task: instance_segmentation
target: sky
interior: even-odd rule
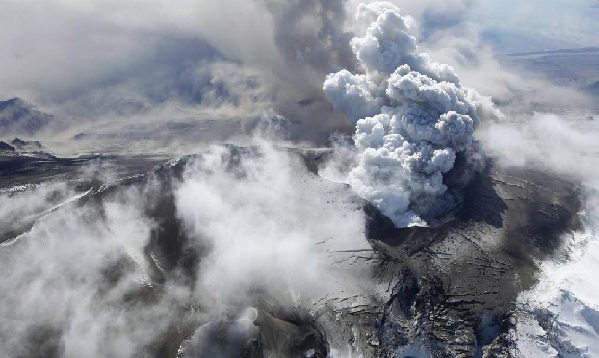
[[[3,0],[0,21],[0,100],[18,96],[61,118],[96,121],[98,117],[171,106],[217,110],[240,117],[259,115],[270,108],[293,120],[305,121],[331,109],[321,90],[326,74],[355,66],[355,60],[349,49],[355,9],[360,0],[229,0],[216,2],[205,0],[150,1],[50,0],[41,3],[31,0]],[[413,17],[422,46],[436,58],[455,67],[464,76],[466,85],[479,88],[484,95],[503,98],[516,84],[496,86],[510,76],[495,63],[497,54],[557,48],[599,45],[599,2],[593,0],[505,1],[457,0],[392,0],[404,14]],[[298,108],[298,103],[316,103],[309,107]],[[326,118],[323,123],[339,122]]]
[[[467,18],[471,21],[478,23],[488,32],[502,34],[507,37],[512,37],[511,42],[517,42],[516,35],[533,42],[527,45],[533,47],[540,46],[550,46],[554,43],[558,46],[578,47],[595,46],[599,45],[599,2],[595,0],[532,0],[528,1],[506,0],[504,1],[481,1],[473,7]],[[525,46],[515,43],[511,46],[526,51]],[[510,50],[510,45],[506,44],[506,48],[498,50]]]

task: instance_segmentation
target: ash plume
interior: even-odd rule
[[[359,4],[355,21],[365,29],[363,35],[352,38],[350,46],[364,73],[354,73],[344,70],[328,75],[324,84],[324,92],[336,109],[346,114],[356,125],[354,140],[358,153],[357,164],[349,174],[348,182],[358,194],[372,202],[398,226],[432,225],[449,209],[459,203],[459,192],[445,183],[444,176],[454,168],[458,154],[471,159],[479,146],[472,136],[484,115],[500,115],[489,99],[461,85],[459,78],[451,66],[434,62],[428,54],[419,52],[417,41],[412,32],[413,20],[400,14],[399,8],[389,2],[378,2],[370,4]]]
[[[306,64],[315,70],[321,72],[328,72],[334,69],[347,68],[353,69],[356,64],[349,43],[354,34],[343,30],[346,19],[345,1],[341,0],[328,1],[320,0],[296,0],[292,1],[268,0],[265,5],[273,15],[275,30],[273,35],[275,44],[285,60],[292,64]]]

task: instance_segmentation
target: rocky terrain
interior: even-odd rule
[[[367,289],[318,290],[292,306],[266,291],[250,290],[249,299],[228,306],[219,315],[211,315],[212,308],[200,298],[172,299],[173,285],[191,287],[197,284],[197,277],[212,249],[210,245],[195,242],[175,207],[177,189],[185,179],[187,167],[194,164],[207,176],[213,175],[203,155],[188,156],[155,168],[147,174],[130,175],[103,185],[81,184],[70,198],[55,198],[58,205],[27,214],[30,222],[3,234],[2,257],[35,238],[27,234],[38,220],[61,211],[88,208],[93,215],[107,218],[106,205],[132,188],[141,195],[144,215],[154,223],[148,240],[142,250],[145,260],[136,259],[122,251],[118,257],[102,262],[100,287],[94,299],[99,304],[118,305],[132,311],[151,310],[166,299],[170,299],[168,321],[152,330],[152,340],[136,354],[141,357],[344,357],[519,357],[513,334],[516,296],[536,283],[537,261],[560,252],[563,239],[579,226],[577,188],[568,182],[533,170],[519,170],[499,167],[490,162],[466,190],[463,204],[440,226],[435,228],[417,227],[398,229],[372,205],[355,195],[345,185],[328,182],[317,175],[330,153],[326,150],[308,151],[278,149],[302,167],[299,179],[332,194],[322,205],[338,210],[346,203],[363,213],[365,241],[346,250],[338,250],[334,236],[314,238],[321,251],[327,252],[332,270],[349,274],[358,271],[366,276]],[[50,323],[30,326],[17,344],[27,348],[22,357],[58,357],[63,354],[68,327]],[[240,176],[249,175],[243,163],[261,155],[259,150],[229,146],[223,154],[225,171]],[[141,261],[147,263],[145,284],[127,281]],[[51,165],[66,168],[73,164],[57,160]],[[2,188],[16,183],[3,175]],[[13,311],[8,320],[26,319]]]

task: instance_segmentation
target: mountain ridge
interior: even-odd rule
[[[4,101],[0,101],[0,133],[7,135],[33,135],[39,132],[53,122],[55,118],[53,115],[36,110],[34,106],[18,97],[15,97]]]

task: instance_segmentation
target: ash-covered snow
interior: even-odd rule
[[[543,265],[543,277],[534,289],[521,295],[520,303],[526,310],[517,315],[516,334],[517,347],[522,357],[599,357],[599,286],[597,282],[597,273],[599,269],[599,240],[595,236],[588,234],[579,234],[571,245],[572,260],[568,262],[548,262]]]
[[[515,316],[514,336],[518,354],[523,357],[599,357],[599,285],[596,280],[599,269],[599,198],[597,194],[599,173],[596,164],[599,151],[599,129],[592,123],[549,116],[536,115],[534,120],[516,130],[511,130],[512,135],[504,142],[496,143],[493,147],[495,151],[502,145],[504,154],[500,159],[518,165],[535,165],[543,167],[547,170],[571,177],[581,182],[583,189],[580,194],[584,206],[581,214],[584,230],[572,236],[564,245],[559,254],[541,263],[541,274],[535,287],[519,296],[518,303],[520,310]],[[488,132],[500,133],[496,128]],[[497,134],[491,138],[498,139]]]

